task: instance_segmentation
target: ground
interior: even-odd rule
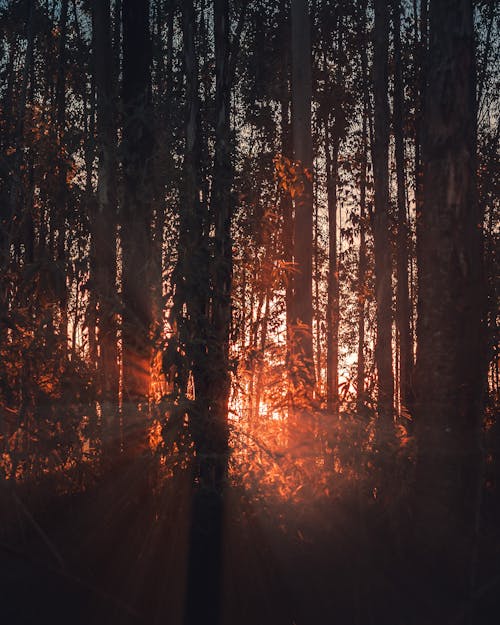
[[[493,526],[482,533],[481,574],[476,601],[465,607],[461,597],[448,597],[441,580],[433,578],[432,571],[417,572],[412,565],[402,520],[405,513],[403,502],[388,507],[382,492],[376,500],[363,483],[318,497],[293,498],[265,496],[234,481],[226,495],[225,576],[223,599],[223,625],[445,625],[459,622],[465,608],[471,612],[470,625],[497,625],[500,612],[499,585],[500,536]],[[180,625],[182,621],[186,568],[190,491],[189,471],[184,469],[169,477],[161,477],[156,458],[151,458],[122,467],[113,474],[105,475],[82,491],[55,494],[53,484],[5,486],[2,495],[1,558],[2,622],[8,625],[68,624]]]

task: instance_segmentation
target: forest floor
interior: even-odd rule
[[[190,483],[188,470],[151,484],[157,467],[138,461],[80,492],[56,494],[53,489],[39,485],[34,489],[27,484],[5,489],[1,496],[0,555],[1,622],[6,625],[101,625],[181,625],[183,609],[189,517]],[[225,578],[223,601],[224,625],[444,625],[459,622],[464,609],[462,598],[449,598],[431,571],[417,576],[410,563],[397,516],[402,512],[364,494],[363,488],[344,489],[341,494],[299,501],[274,498],[264,499],[241,486],[233,485],[227,490],[224,544]],[[476,600],[468,606],[471,625],[498,625],[500,610],[500,533],[493,523],[484,530],[480,556],[481,570]]]

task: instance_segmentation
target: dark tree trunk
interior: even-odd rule
[[[286,162],[290,162],[292,158],[292,131],[290,121],[290,25],[288,3],[282,0],[280,7],[281,29],[281,39],[282,69],[280,91],[280,135],[282,155]],[[294,224],[293,204],[291,194],[286,187],[281,190],[280,204],[283,222],[283,259],[286,267],[285,286],[286,330],[287,350],[286,354],[287,362],[291,363],[292,353],[293,325],[294,314],[293,309],[293,280],[294,276],[292,271],[293,259]],[[292,383],[291,376],[288,378],[289,390],[287,401],[291,406],[291,397]]]
[[[366,407],[366,383],[365,379],[366,371],[365,346],[366,305],[368,260],[366,237],[368,221],[367,198],[367,184],[369,141],[373,145],[371,117],[370,82],[368,71],[367,46],[368,42],[367,25],[367,0],[363,0],[360,9],[360,22],[362,26],[360,40],[360,60],[363,85],[363,112],[361,146],[360,193],[360,235],[358,265],[358,337],[357,360],[357,414],[364,414]]]
[[[339,333],[340,296],[337,245],[337,194],[340,139],[336,128],[337,119],[334,123],[333,137],[330,137],[328,120],[325,120],[325,143],[326,165],[327,198],[328,210],[328,264],[327,303],[327,407],[337,419],[339,415]]]
[[[228,407],[230,388],[229,355],[229,341],[231,321],[232,247],[231,234],[232,202],[232,176],[230,121],[230,89],[231,79],[229,49],[229,11],[228,0],[214,0],[214,28],[216,83],[215,106],[215,151],[211,203],[214,231],[214,254],[211,270],[212,287],[209,336],[205,345],[206,352],[201,363],[193,363],[198,369],[197,401],[199,387],[202,394],[203,406],[198,400],[195,412],[190,415],[190,427],[195,445],[197,482],[194,493],[191,522],[185,621],[189,625],[204,623],[215,625],[221,621],[221,598],[223,582],[223,530],[229,447]]]
[[[10,182],[9,197],[5,199],[0,208],[0,267],[5,267],[9,264],[11,244],[18,235],[17,224],[21,223],[24,203],[23,182],[23,151],[25,140],[25,118],[29,95],[28,90],[34,62],[34,47],[35,42],[34,25],[34,2],[30,2],[27,6],[26,37],[26,48],[24,64],[22,72],[22,80],[20,92],[17,103],[17,121],[13,141],[14,152],[12,169],[7,177]]]
[[[66,80],[68,13],[68,0],[62,0],[59,26],[60,35],[56,87],[56,124],[59,159],[58,166],[58,188],[56,198],[54,225],[57,229],[57,241],[55,255],[59,275],[57,292],[60,309],[59,334],[60,343],[65,353],[67,346],[67,331],[68,325],[67,310],[68,296],[66,284],[66,246],[67,240],[66,223],[68,212],[68,206],[69,196],[67,182],[67,166],[65,142],[66,132]]]
[[[400,29],[401,21],[401,11],[400,0],[394,0],[393,5],[394,47],[394,89],[393,122],[395,150],[397,188],[397,257],[396,261],[397,279],[396,306],[396,325],[399,342],[399,377],[401,410],[407,412],[412,400],[411,380],[413,365],[413,351],[411,329],[411,309],[409,295],[409,277],[408,273],[410,234],[408,225],[405,170],[404,129],[404,92]]]
[[[418,265],[418,307],[415,417],[418,441],[416,531],[433,558],[434,575],[460,597],[468,599],[473,581],[473,553],[480,488],[479,469],[479,450],[485,366],[484,362],[482,316],[483,310],[482,237],[476,192],[476,76],[472,0],[433,0],[430,4],[430,58],[424,119],[424,193],[421,220]]]
[[[229,346],[231,319],[232,257],[231,221],[233,209],[232,204],[232,193],[233,171],[231,157],[230,116],[229,36],[229,0],[215,0],[214,26],[215,30],[216,82],[216,133],[214,175],[211,205],[215,222],[215,239],[213,273],[213,306],[212,316],[214,343],[211,358],[212,375],[215,375],[211,388],[211,426],[215,429],[212,436],[215,455],[215,467],[208,467],[210,474],[215,475],[215,488],[221,488],[225,485],[227,469],[228,439],[228,405],[230,389]]]
[[[313,356],[313,346],[312,325],[313,317],[312,294],[313,220],[313,199],[312,170],[313,164],[311,122],[311,108],[312,86],[311,68],[312,64],[310,22],[307,0],[292,0],[291,5],[292,75],[292,117],[294,158],[298,168],[294,194],[295,216],[294,241],[294,255],[295,267],[293,301],[293,311],[292,366],[295,370],[295,393],[299,402],[309,406],[313,398],[315,379]]]
[[[123,0],[122,9],[123,35],[123,134],[122,147],[123,169],[123,196],[121,218],[122,276],[122,293],[123,307],[122,316],[123,400],[134,403],[143,402],[148,396],[150,379],[152,308],[151,260],[152,244],[152,187],[150,177],[153,138],[150,127],[151,71],[151,55],[149,29],[149,2],[145,0]]]
[[[180,214],[179,255],[175,276],[175,289],[173,315],[181,343],[185,344],[189,361],[193,369],[197,401],[200,411],[206,403],[206,398],[203,390],[202,375],[206,367],[207,315],[209,299],[209,274],[208,270],[209,256],[208,242],[204,240],[204,234],[207,230],[208,216],[205,205],[200,201],[201,179],[201,142],[198,57],[196,47],[196,17],[192,0],[183,3],[182,12],[184,67],[186,78],[186,100],[185,145],[182,187],[182,204]],[[183,314],[183,305],[187,306],[188,316]]]
[[[96,212],[95,197],[93,186],[94,166],[96,151],[95,131],[96,127],[96,111],[95,62],[90,81],[90,108],[85,118],[85,131],[87,138],[85,148],[85,202],[90,221],[89,273],[91,283],[95,286],[89,290],[86,314],[86,322],[88,333],[88,341],[89,359],[91,368],[97,375],[98,367],[97,328],[97,305],[96,270],[96,237],[94,233],[95,216]],[[92,44],[94,49],[96,44],[95,29],[93,25],[92,34]],[[85,100],[84,105],[85,111],[87,111],[87,103]]]
[[[423,124],[423,119],[425,106],[426,88],[426,73],[428,38],[428,0],[421,0],[419,17],[416,5],[415,7],[415,69],[416,90],[415,99],[415,129],[414,127],[415,141],[414,183],[415,191],[415,209],[416,217],[415,221],[416,239],[416,257],[420,255],[419,248],[421,238],[420,232],[423,198],[422,144]]]
[[[367,253],[366,242],[366,221],[367,217],[366,204],[367,176],[368,145],[367,136],[367,119],[368,113],[366,100],[363,112],[362,131],[361,160],[360,182],[359,245],[358,270],[358,336],[357,359],[357,411],[359,415],[364,413],[366,400],[365,393],[365,330],[366,296]]]
[[[389,173],[388,164],[389,130],[388,75],[389,13],[389,4],[384,0],[375,0],[374,54],[373,69],[374,91],[374,134],[373,157],[375,201],[373,216],[374,251],[375,257],[375,292],[377,312],[377,336],[375,350],[375,357],[378,379],[378,394],[377,403],[379,415],[386,423],[392,422],[394,386],[392,363],[392,273],[389,212]]]
[[[115,148],[117,139],[116,117],[115,69],[113,65],[110,0],[94,0],[93,11],[95,77],[97,100],[97,133],[98,175],[97,198],[93,228],[93,248],[95,256],[95,295],[98,305],[98,317],[97,322],[99,346],[98,374],[100,398],[106,405],[103,413],[104,419],[110,419],[109,437],[116,443],[119,439],[118,400],[118,387],[119,381],[116,314],[117,306],[116,270],[117,266],[116,249],[117,225],[117,157]]]

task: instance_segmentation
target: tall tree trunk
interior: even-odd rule
[[[22,169],[25,138],[25,118],[29,95],[28,90],[34,62],[34,46],[35,42],[34,29],[34,14],[35,2],[28,2],[27,9],[26,34],[26,49],[22,77],[21,89],[17,105],[17,123],[14,132],[13,146],[15,150],[14,154],[12,172],[10,176],[10,185],[8,201],[2,202],[0,209],[0,267],[4,268],[9,264],[11,245],[17,234],[14,229],[17,223],[21,223],[23,202],[23,169]]]
[[[68,295],[66,283],[66,248],[67,240],[66,223],[68,212],[68,206],[69,196],[67,182],[67,159],[65,142],[66,130],[66,71],[68,16],[68,0],[62,0],[59,27],[60,35],[56,87],[56,122],[59,159],[58,168],[58,187],[54,221],[57,228],[57,245],[55,253],[59,276],[58,281],[58,296],[60,309],[59,338],[64,352],[66,352],[68,340],[67,334],[68,322],[67,311]]]
[[[369,144],[373,147],[373,136],[371,115],[370,82],[368,67],[367,49],[369,37],[367,31],[367,0],[363,0],[360,6],[360,23],[362,27],[360,35],[360,59],[362,78],[363,104],[362,136],[361,141],[360,199],[360,235],[358,265],[358,339],[357,362],[357,414],[364,414],[366,406],[366,387],[365,376],[366,372],[365,345],[365,324],[366,306],[368,258],[366,240],[368,215],[367,204],[367,179]]]
[[[89,251],[89,269],[90,281],[96,285],[96,238],[93,232],[95,221],[95,213],[96,209],[93,185],[94,169],[94,164],[96,149],[95,145],[96,111],[95,66],[90,81],[90,109],[87,114],[87,95],[85,91],[84,109],[85,113],[84,131],[87,138],[85,146],[85,202],[91,223],[90,227],[91,233]],[[88,355],[92,371],[96,374],[98,370],[97,329],[97,288],[90,288],[88,296],[86,315],[86,322],[88,333]],[[92,46],[95,47],[95,28],[93,25],[92,34]]]
[[[295,369],[295,391],[298,401],[306,407],[311,404],[314,392],[315,376],[314,370],[312,325],[313,317],[312,294],[313,218],[313,188],[312,184],[313,164],[311,124],[312,70],[311,38],[309,13],[307,0],[292,0],[291,5],[292,75],[292,117],[294,158],[298,168],[294,194],[295,215],[294,250],[295,270],[294,274],[293,313],[292,365]]]
[[[292,269],[293,261],[294,218],[292,197],[288,189],[282,188],[280,199],[280,205],[283,222],[282,242],[283,246],[283,258],[285,265],[285,298],[286,320],[286,357],[287,363],[291,363],[292,354],[293,324],[294,315],[293,308],[293,273]],[[280,132],[281,152],[286,163],[292,159],[292,136],[290,120],[290,51],[289,47],[290,35],[290,25],[288,4],[286,0],[282,0],[280,5],[281,33],[281,48],[282,67],[280,91]],[[292,381],[289,374],[287,399],[290,409],[291,405]]]
[[[170,3],[156,3],[154,19],[155,29],[153,36],[156,64],[154,80],[156,87],[156,99],[154,103],[154,121],[159,138],[152,155],[153,214],[152,237],[151,274],[152,292],[151,296],[152,304],[152,321],[151,336],[154,349],[163,343],[163,307],[163,257],[166,204],[165,200],[167,187],[170,191],[169,174],[165,175],[166,171],[170,173],[171,164],[167,161],[172,158],[172,130],[169,109],[172,105],[173,88],[170,79],[170,66],[167,84],[165,80],[165,54],[163,46],[163,25],[166,21],[168,27],[166,56],[169,57],[171,44],[170,39],[175,7]],[[170,61],[167,57],[167,63],[170,65]]]
[[[334,123],[333,136],[330,138],[328,117],[325,121],[325,143],[326,165],[327,198],[328,210],[328,231],[329,243],[328,252],[327,315],[327,407],[337,419],[339,415],[339,315],[340,311],[339,302],[340,291],[339,286],[337,243],[337,203],[338,165],[340,141],[337,131],[337,119]]]
[[[229,36],[229,0],[215,0],[214,27],[215,31],[216,83],[216,133],[214,175],[212,195],[212,207],[215,223],[214,273],[213,313],[214,347],[211,359],[211,364],[216,374],[212,390],[211,420],[215,429],[214,440],[217,464],[215,468],[215,486],[224,485],[227,471],[228,436],[228,405],[230,389],[229,356],[229,345],[231,321],[232,255],[231,221],[233,209],[232,204],[232,193],[233,171],[231,157],[230,116]]]
[[[105,402],[104,418],[110,418],[110,439],[116,443],[119,439],[118,398],[119,373],[118,367],[117,328],[116,316],[117,304],[116,272],[117,268],[116,247],[117,225],[117,158],[115,146],[117,141],[116,116],[115,69],[113,65],[110,0],[94,0],[93,5],[94,50],[95,76],[97,100],[97,135],[98,169],[97,203],[93,229],[95,261],[95,287],[98,306],[98,318],[99,358],[98,375],[101,401]]]
[[[433,558],[433,568],[441,567],[436,578],[443,579],[455,594],[467,600],[471,592],[473,547],[480,490],[479,467],[479,448],[485,371],[482,318],[483,310],[482,241],[481,221],[476,194],[476,74],[472,0],[430,0],[430,58],[424,119],[424,192],[421,221],[418,263],[418,303],[416,385],[415,411],[418,443],[416,530]]]
[[[358,336],[357,359],[357,411],[358,415],[364,413],[366,397],[365,396],[365,330],[366,296],[367,253],[366,242],[366,220],[367,216],[366,205],[367,175],[368,145],[367,134],[367,126],[368,106],[365,98],[363,110],[361,155],[360,188],[359,241],[358,274]]]
[[[200,191],[202,187],[201,172],[201,140],[198,55],[196,47],[196,17],[193,0],[187,0],[182,7],[182,16],[184,67],[186,76],[186,124],[182,187],[178,262],[176,270],[173,314],[181,343],[186,345],[186,354],[193,373],[196,397],[195,408],[190,417],[190,426],[192,430],[197,420],[205,420],[208,409],[206,376],[207,362],[208,320],[207,316],[210,298],[209,261],[209,247],[205,235],[208,228],[208,213],[205,206],[200,199]],[[186,388],[178,388],[181,394],[186,392]],[[188,314],[183,314],[184,304]]]
[[[394,49],[394,93],[393,116],[397,186],[397,259],[396,263],[397,277],[396,308],[396,324],[399,341],[399,377],[401,409],[407,411],[412,399],[411,381],[413,365],[413,354],[411,328],[411,309],[409,295],[409,277],[408,273],[409,257],[409,229],[407,215],[407,206],[405,172],[404,127],[404,92],[400,29],[401,19],[401,11],[400,0],[393,0]]]
[[[374,251],[375,257],[375,290],[377,313],[377,334],[375,352],[378,380],[378,394],[377,403],[379,415],[385,422],[392,421],[394,386],[392,363],[392,272],[389,217],[389,175],[388,162],[389,128],[388,76],[389,10],[389,6],[385,0],[375,0],[374,54],[373,69],[374,91],[374,135],[373,158],[375,201],[373,216]]]
[[[418,16],[418,11],[416,5],[414,10],[415,16],[415,39],[414,44],[416,49],[415,60],[416,91],[415,100],[415,125],[414,132],[415,136],[414,169],[415,201],[415,206],[416,218],[415,222],[416,234],[416,254],[419,255],[421,217],[422,213],[423,197],[422,145],[423,122],[426,94],[426,76],[428,37],[428,0],[421,0],[420,5],[420,16]]]
[[[182,4],[182,23],[184,68],[186,80],[185,140],[179,221],[178,256],[173,278],[175,288],[171,313],[171,324],[175,334],[170,341],[163,359],[163,370],[173,372],[171,395],[173,402],[170,410],[168,427],[166,431],[168,439],[180,438],[185,411],[189,371],[192,371],[195,390],[195,399],[189,412],[189,425],[194,438],[195,432],[194,426],[208,410],[205,373],[207,366],[207,339],[208,333],[207,314],[210,295],[209,272],[209,248],[204,236],[208,221],[206,206],[200,201],[201,179],[201,141],[198,57],[196,47],[196,17],[193,1],[189,0]]]
[[[321,267],[320,252],[320,243],[319,239],[320,235],[318,185],[316,180],[313,191],[314,195],[314,237],[313,241],[314,257],[314,312],[316,332],[315,341],[315,362],[316,368],[315,372],[316,380],[316,390],[317,396],[321,397],[323,381],[322,370],[323,356],[322,351],[321,328],[324,318],[320,298]]]
[[[153,139],[149,125],[150,119],[151,77],[151,55],[149,31],[149,2],[144,0],[123,0],[122,8],[123,36],[123,138],[122,143],[124,187],[121,218],[122,274],[122,286],[123,400],[135,403],[144,401],[148,397],[150,373],[151,349],[150,333],[152,322],[151,283],[152,219],[152,190],[149,176]]]
[[[227,476],[229,445],[228,407],[230,388],[229,357],[229,341],[231,321],[232,247],[231,236],[232,200],[232,171],[230,133],[230,89],[231,79],[229,49],[229,11],[228,0],[214,0],[214,27],[216,83],[215,106],[215,151],[211,203],[215,240],[211,275],[212,283],[210,329],[206,344],[207,356],[198,366],[203,365],[198,376],[206,401],[190,418],[190,425],[195,445],[198,484],[194,494],[191,523],[185,622],[190,625],[202,622],[212,625],[220,623],[220,613],[223,573],[222,549],[225,491]]]

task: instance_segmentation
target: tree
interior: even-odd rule
[[[57,231],[57,240],[54,254],[58,271],[60,275],[58,282],[58,295],[60,312],[59,331],[59,337],[64,354],[67,344],[68,317],[67,313],[68,295],[66,285],[66,245],[67,241],[66,224],[68,209],[68,192],[67,181],[68,161],[65,146],[66,122],[66,87],[68,11],[69,0],[62,0],[59,24],[59,43],[57,73],[55,90],[56,116],[55,124],[56,132],[56,144],[59,150],[57,167],[58,171],[57,190],[55,197],[55,203],[51,217],[51,227],[53,231]]]
[[[362,25],[359,41],[363,108],[362,109],[362,124],[359,190],[360,194],[359,225],[358,278],[357,290],[358,304],[357,316],[358,320],[358,334],[356,384],[357,391],[356,400],[356,406],[358,414],[364,413],[367,396],[366,391],[366,364],[365,351],[367,283],[368,264],[367,235],[367,228],[368,214],[367,205],[369,138],[373,146],[373,136],[371,117],[370,84],[369,84],[367,52],[366,48],[368,39],[367,30],[367,0],[363,0],[360,7],[360,21]]]
[[[365,407],[366,396],[365,389],[365,331],[366,297],[367,254],[366,235],[367,205],[366,207],[367,181],[368,141],[367,121],[368,111],[368,104],[365,97],[363,109],[361,150],[360,191],[359,226],[359,244],[358,267],[358,287],[357,291],[358,303],[358,336],[356,382],[357,393],[356,400],[356,407],[358,414],[363,414]]]
[[[332,134],[330,138],[328,118],[325,122],[326,183],[327,187],[328,221],[328,239],[329,243],[328,256],[328,281],[327,290],[328,294],[327,313],[327,402],[328,408],[338,419],[339,413],[339,332],[340,297],[337,243],[337,217],[338,181],[341,122],[338,118],[341,112],[337,103],[334,113],[335,117]]]
[[[148,397],[152,349],[150,335],[152,324],[152,282],[151,277],[152,225],[152,190],[149,177],[152,157],[153,139],[150,126],[151,78],[151,53],[149,29],[149,2],[141,0],[123,0],[122,10],[123,30],[123,79],[122,88],[123,110],[123,137],[121,146],[123,170],[123,196],[121,206],[121,223],[120,236],[122,252],[122,326],[123,394],[125,401],[142,402]]]
[[[392,363],[392,272],[389,212],[389,174],[388,163],[389,129],[388,76],[389,14],[389,5],[383,0],[375,0],[374,52],[373,65],[374,109],[374,143],[372,151],[374,178],[375,206],[372,216],[375,262],[375,291],[377,311],[377,334],[375,352],[378,380],[378,391],[377,404],[379,414],[384,421],[388,422],[392,421],[394,386]]]
[[[412,400],[413,348],[411,330],[411,308],[409,294],[409,277],[408,273],[410,237],[407,214],[407,204],[405,170],[404,121],[404,99],[403,66],[401,44],[401,8],[399,0],[394,0],[392,8],[394,39],[394,88],[393,121],[395,152],[397,188],[397,223],[396,268],[397,280],[396,303],[396,327],[398,331],[400,404],[403,409],[408,410]]]
[[[185,621],[189,625],[202,622],[214,625],[220,622],[223,569],[222,538],[229,451],[229,438],[228,407],[231,380],[230,376],[229,347],[231,320],[232,260],[231,224],[233,209],[232,191],[233,173],[231,158],[230,114],[231,110],[231,87],[238,48],[233,41],[233,50],[230,56],[229,0],[214,0],[214,45],[216,82],[215,99],[215,142],[212,189],[210,201],[210,215],[212,219],[202,233],[201,247],[208,247],[208,238],[213,227],[213,255],[209,264],[211,288],[206,285],[198,285],[207,296],[204,310],[197,311],[205,330],[202,335],[191,337],[192,342],[199,345],[192,363],[195,382],[196,401],[189,414],[189,425],[196,452],[194,475],[197,481],[194,490],[190,535]],[[192,59],[193,41],[187,12],[184,21],[186,64],[191,73],[187,143],[187,155],[190,159],[195,140],[196,88],[197,80],[193,73],[196,69]],[[188,299],[198,300],[199,292],[186,293]],[[195,15],[189,5],[190,16]]]
[[[118,413],[119,370],[118,366],[117,325],[118,296],[116,287],[117,275],[116,241],[117,229],[117,157],[115,145],[117,141],[116,116],[116,79],[113,61],[110,4],[109,0],[93,0],[94,55],[94,65],[97,101],[97,137],[98,169],[97,200],[93,217],[92,230],[95,278],[94,295],[98,305],[98,320],[99,362],[98,373],[101,399],[109,405],[105,416],[113,418],[111,436],[115,442],[119,440]],[[114,416],[108,414],[110,410],[114,410]]]
[[[430,5],[430,44],[424,120],[425,133],[423,147],[424,180],[422,213],[419,217],[417,358],[415,415],[418,441],[417,475],[417,529],[426,545],[430,545],[452,588],[464,597],[469,596],[473,579],[473,545],[480,484],[479,467],[480,427],[485,375],[483,324],[482,230],[476,194],[476,81],[472,0],[431,0]]]
[[[292,130],[294,159],[298,170],[294,201],[295,212],[294,235],[293,317],[292,342],[292,366],[297,369],[294,375],[295,392],[302,395],[306,405],[312,401],[314,386],[313,339],[312,330],[313,311],[312,300],[313,207],[312,167],[313,163],[311,125],[311,107],[312,87],[311,64],[310,22],[307,0],[291,0],[292,78]]]

